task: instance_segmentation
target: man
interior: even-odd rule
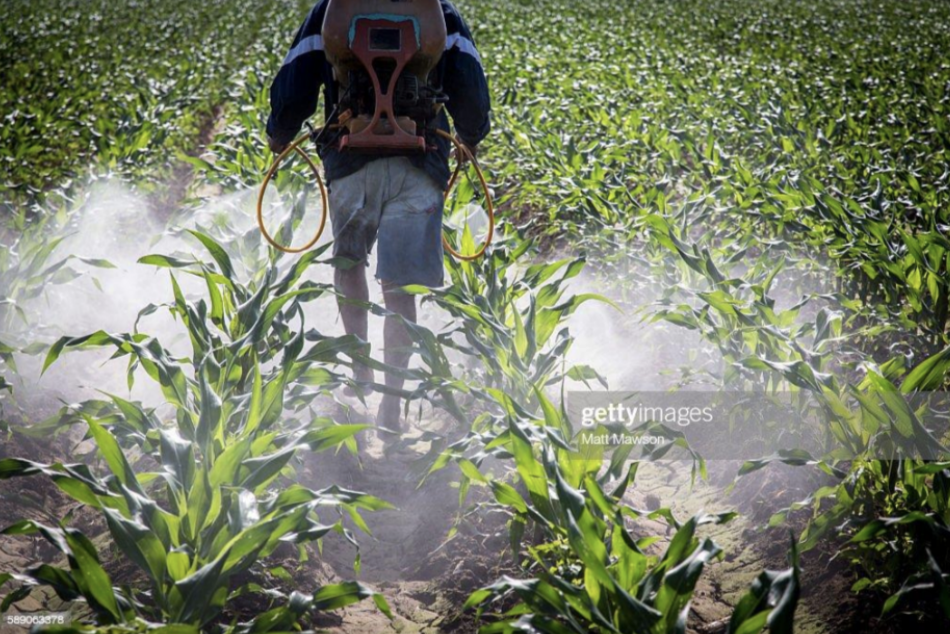
[[[367,258],[378,236],[379,243],[376,276],[381,283],[386,309],[414,322],[416,318],[415,297],[400,291],[408,283],[435,287],[443,284],[441,231],[443,196],[449,177],[449,141],[440,136],[430,135],[438,150],[404,156],[356,154],[338,151],[331,143],[320,150],[329,190],[328,199],[334,239],[333,254],[352,266],[336,266],[334,282],[341,297],[339,307],[346,332],[367,341],[367,310],[346,300],[369,301],[366,276]],[[327,125],[335,123],[336,86],[331,67],[324,53],[321,32],[328,0],[320,0],[304,21],[270,89],[271,113],[266,127],[271,151],[280,152],[296,137],[303,122],[315,113],[320,85],[324,87]],[[452,118],[458,139],[474,154],[489,130],[490,102],[485,74],[470,31],[451,1],[441,1],[446,27],[446,48],[439,66],[434,71],[448,100],[435,121],[439,129],[449,131],[446,109]],[[395,367],[408,368],[411,340],[401,320],[389,316],[384,323],[384,362]],[[377,414],[377,426],[400,432],[400,398],[385,393]],[[372,369],[362,365],[354,366],[354,380],[366,383],[374,380]],[[401,390],[403,378],[387,373],[385,386]]]

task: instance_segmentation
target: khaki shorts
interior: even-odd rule
[[[399,285],[416,284],[434,287],[443,285],[442,213],[443,209],[443,193],[435,181],[424,170],[414,167],[407,157],[386,157],[371,161],[352,174],[329,183],[328,205],[334,238],[333,255],[368,264],[367,257],[378,238],[379,243],[376,276],[380,281]]]

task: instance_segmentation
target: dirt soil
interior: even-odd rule
[[[356,632],[475,632],[472,615],[461,613],[460,608],[471,592],[503,575],[518,572],[509,552],[506,519],[501,513],[480,513],[467,516],[449,540],[449,534],[462,513],[480,500],[480,489],[471,490],[463,508],[459,508],[458,471],[453,465],[423,480],[427,465],[423,459],[429,443],[414,441],[425,431],[450,432],[450,425],[436,419],[412,423],[401,446],[388,445],[367,431],[362,439],[359,459],[344,451],[307,456],[302,483],[316,489],[332,484],[374,495],[392,504],[396,508],[363,514],[372,536],[354,532],[360,544],[361,568],[358,575],[354,570],[355,548],[335,533],[324,539],[324,558],[340,578],[360,580],[384,594],[397,617],[391,625],[368,601],[340,611],[341,622],[327,631]],[[369,412],[374,412],[378,398],[370,397],[365,408],[356,404],[350,415],[351,422],[369,422]]]

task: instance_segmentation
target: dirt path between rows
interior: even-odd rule
[[[200,183],[196,183],[196,168],[188,162],[181,160],[177,160],[169,181],[166,186],[153,195],[150,201],[150,208],[155,218],[162,223],[167,223],[174,214],[181,210],[191,190]],[[200,126],[193,146],[187,150],[186,155],[193,157],[198,157],[205,153],[211,145],[224,122],[225,108],[223,104],[216,104],[201,116]]]
[[[514,568],[507,551],[507,530],[502,517],[466,518],[451,539],[447,539],[460,513],[457,471],[453,465],[423,480],[426,466],[422,459],[429,447],[425,442],[413,442],[425,431],[446,432],[445,421],[432,420],[413,421],[401,446],[386,445],[370,431],[361,438],[359,459],[346,452],[308,456],[303,484],[317,489],[332,484],[378,496],[396,508],[363,514],[372,536],[354,532],[360,544],[361,570],[356,575],[353,565],[356,550],[340,536],[332,534],[323,540],[323,558],[341,579],[357,579],[383,593],[397,618],[391,622],[367,601],[337,612],[339,621],[326,630],[359,634],[389,631],[430,633],[475,631],[470,615],[458,619],[460,606],[471,592]],[[371,423],[369,412],[374,412],[379,397],[369,397],[366,407],[354,406],[349,422]]]

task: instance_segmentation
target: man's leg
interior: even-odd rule
[[[403,369],[407,369],[410,356],[412,340],[405,326],[398,317],[391,316],[385,318],[384,331],[384,360],[386,364]],[[383,282],[382,286],[385,304],[387,309],[414,323],[416,322],[416,310],[415,297],[400,290],[399,286]],[[377,414],[377,425],[395,431],[401,430],[400,420],[401,416],[400,397],[385,393]],[[402,389],[405,380],[400,376],[386,372],[385,385],[393,389]]]
[[[412,323],[416,322],[416,308],[415,297],[402,291],[400,287],[409,284],[437,287],[442,285],[443,271],[441,228],[443,193],[437,182],[423,170],[415,167],[407,157],[392,157],[378,164],[385,165],[389,192],[380,217],[377,268],[376,277],[382,281],[385,305],[389,311]],[[395,316],[386,318],[384,328],[384,358],[387,364],[395,368],[404,369],[408,367],[413,341],[402,320]],[[377,416],[377,426],[393,430],[400,430],[401,398],[385,394]],[[390,389],[402,389],[404,379],[387,372],[385,383]]]
[[[365,267],[362,262],[347,269],[341,268],[336,268],[334,274],[334,285],[342,297],[338,297],[338,304],[345,331],[348,335],[354,335],[365,341],[368,341],[367,312],[366,307],[347,303],[347,299],[363,302],[367,302],[369,298]],[[374,378],[373,370],[361,363],[354,363],[354,380],[364,382],[372,382]]]
[[[368,331],[367,322],[367,310],[362,306],[354,305],[345,300],[353,300],[367,302],[369,298],[365,267],[361,264],[356,264],[350,268],[336,268],[334,272],[334,283],[336,290],[343,296],[338,298],[338,305],[346,333],[366,340]]]

